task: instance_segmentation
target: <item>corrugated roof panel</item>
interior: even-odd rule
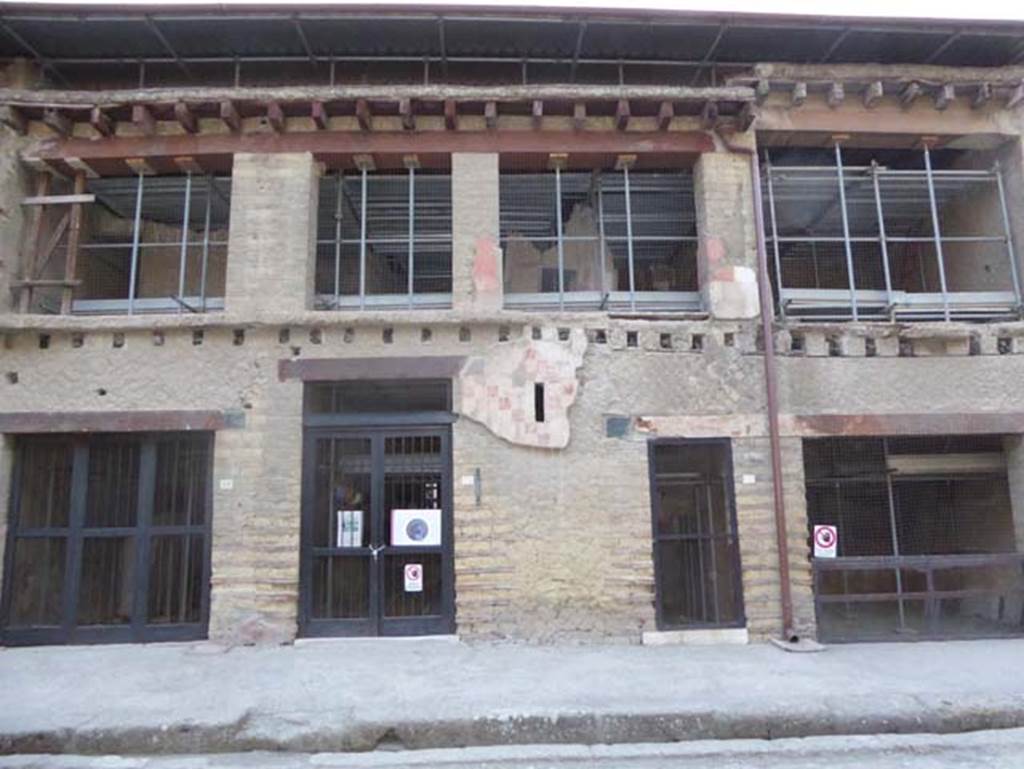
[[[305,56],[306,52],[292,24],[287,19],[256,19],[241,17],[233,19],[214,18],[198,19],[172,19],[162,18],[159,22],[159,28],[179,55],[204,57],[245,56]]]
[[[727,29],[717,49],[715,60],[741,62],[770,61],[811,62],[820,60],[837,36],[837,27],[803,28],[798,29],[770,28],[765,26],[737,27]]]
[[[629,25],[606,23],[590,23],[587,28],[581,54],[583,58],[666,59],[701,59],[714,41],[718,33],[719,24],[699,25],[683,25],[661,24]]]
[[[1011,36],[986,36],[965,34],[953,42],[933,63],[940,65],[961,66],[1002,66],[1008,64],[1014,53],[1024,42],[1024,38]]]
[[[830,56],[828,60],[857,63],[871,63],[875,62],[900,63],[923,62],[949,37],[947,32],[931,32],[923,31],[919,33],[897,32],[851,31]]]
[[[159,41],[142,20],[93,21],[63,20],[36,20],[27,18],[8,21],[9,26],[46,58],[58,58],[137,57],[162,51]],[[14,55],[26,55],[25,49],[14,45]]]
[[[437,21],[422,18],[385,20],[373,19],[317,18],[302,21],[302,28],[312,48],[317,55],[345,55],[440,56],[440,38]]]
[[[535,22],[514,20],[479,20],[445,19],[446,42],[449,55],[520,57],[524,56],[543,57],[571,57],[575,50],[579,27],[576,23]]]

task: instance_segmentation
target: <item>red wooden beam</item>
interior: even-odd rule
[[[628,100],[623,99],[618,101],[616,108],[616,129],[623,132],[628,126],[630,118],[630,108]]]
[[[229,100],[225,100],[220,103],[220,117],[231,132],[238,133],[241,131],[242,124],[240,115],[235,104]]]
[[[316,127],[321,130],[327,130],[329,117],[323,102],[317,101],[311,102],[311,117]]]
[[[72,122],[67,116],[55,109],[46,108],[43,113],[42,122],[61,137],[67,137],[71,135],[73,126]]]
[[[188,133],[194,134],[198,132],[198,122],[196,117],[186,102],[179,102],[174,105],[174,112],[175,118],[184,130]]]
[[[412,100],[407,98],[399,100],[399,112],[401,116],[402,124],[403,128],[410,131],[415,130],[415,117]]]
[[[660,131],[667,131],[674,116],[674,108],[672,102],[666,101],[660,104],[658,116],[658,127]]]
[[[486,127],[490,130],[494,130],[497,125],[497,115],[498,117],[497,104],[495,101],[489,101],[485,103],[485,110],[484,114]]]
[[[90,115],[90,124],[101,136],[108,137],[115,135],[115,126],[113,121],[107,113],[97,106],[92,108]]]
[[[445,123],[447,130],[457,130],[458,125],[457,104],[454,99],[446,99],[444,102],[444,107]]]
[[[33,155],[43,161],[54,161],[75,156],[83,160],[122,160],[126,158],[171,158],[184,156],[227,155],[238,152],[274,153],[307,151],[317,154],[390,154],[468,152],[497,152],[550,153],[554,152],[661,153],[696,153],[714,151],[714,144],[709,135],[700,131],[674,132],[600,132],[528,131],[485,131],[433,132],[361,132],[307,131],[282,133],[163,135],[148,137],[117,136],[101,141],[79,138],[42,142]]]
[[[156,121],[150,109],[144,105],[135,105],[132,109],[132,121],[145,136],[154,136],[156,133]]]
[[[359,98],[356,102],[355,112],[358,123],[361,130],[366,131],[372,130],[372,114],[367,100]]]
[[[283,110],[278,102],[269,102],[267,105],[266,118],[268,123],[275,132],[280,133],[284,132],[285,128],[285,118]]]

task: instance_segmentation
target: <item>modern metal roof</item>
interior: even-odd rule
[[[763,61],[861,63],[926,63],[955,66],[1000,66],[1024,62],[1024,22],[986,23],[662,12],[554,11],[536,9],[396,8],[290,6],[288,12],[241,6],[196,6],[152,12],[137,7],[0,4],[0,57],[30,56],[44,62],[58,77],[90,65],[134,64],[169,65],[199,81],[206,79],[203,66],[243,62],[324,64],[331,61],[422,62],[429,66],[432,80],[444,81],[449,65],[528,61],[540,78],[575,79],[582,68],[600,64],[662,65],[687,68],[687,79],[706,80],[709,71]]]

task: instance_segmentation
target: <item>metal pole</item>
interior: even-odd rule
[[[769,211],[771,226],[775,268],[778,291],[778,303],[779,311],[782,321],[785,322],[785,303],[782,296],[783,289],[778,229],[772,175],[773,170],[767,148],[765,154],[765,166],[769,204]]]
[[[555,168],[556,200],[555,210],[557,245],[558,283],[558,291],[559,297],[558,302],[560,311],[564,308],[564,250],[561,203],[562,199],[561,188],[561,174],[560,169],[557,165]]]
[[[871,166],[871,170],[879,233],[879,241],[883,263],[884,278],[889,312],[893,311],[893,301],[889,258],[887,248],[887,238],[880,192],[880,188],[878,175],[879,171],[877,163],[873,160]]]
[[[1000,163],[996,161],[994,168],[997,183],[1007,248],[1015,296],[1018,310],[1021,304],[1021,294],[1016,252],[1014,245],[1003,180]]]
[[[187,251],[189,230],[191,187],[191,172],[187,172],[185,194],[179,269],[178,296],[179,300],[178,307],[178,314],[182,313],[184,309],[183,303],[185,295],[185,287],[187,263]]]
[[[600,293],[601,297],[599,309],[604,310],[606,303],[606,298],[610,295],[610,291],[607,286],[606,264],[605,264],[607,256],[605,240],[605,226],[603,210],[603,180],[599,171],[597,175],[598,196],[597,203],[598,201],[599,245],[600,273]]]
[[[940,283],[940,288],[942,296],[944,320],[948,322],[950,318],[949,300],[944,265],[944,260],[936,199],[934,187],[933,174],[930,157],[930,152],[927,144],[924,144],[924,153],[925,167],[933,228],[933,232]]]
[[[409,187],[408,204],[408,274],[407,279],[408,305],[411,310],[413,306],[414,278],[414,269],[415,265],[414,256],[414,246],[415,228],[414,224],[415,194],[415,169],[409,166],[408,173],[408,183]]]
[[[634,312],[636,308],[635,293],[635,281],[633,235],[632,228],[631,203],[629,172],[628,166],[624,166],[623,171],[627,240],[628,273],[629,279],[630,310]]]
[[[133,226],[133,234],[130,264],[130,269],[128,293],[128,314],[132,315],[134,311],[134,306],[138,268],[140,232],[142,203],[143,197],[144,175],[139,172]]]
[[[364,167],[361,171],[360,238],[359,290],[359,303],[360,309],[365,309],[366,274],[366,234],[367,226],[366,222],[367,210],[367,188],[368,184],[367,169]]]
[[[883,439],[883,443],[886,460],[886,482],[887,486],[891,542],[894,556],[899,558],[900,554],[898,539],[898,533],[895,515],[895,501],[891,474],[888,469],[888,441]],[[895,572],[900,630],[905,630],[905,617],[904,602],[902,596],[902,581],[901,570],[897,564]]]
[[[207,279],[208,267],[210,231],[214,178],[212,175],[208,175],[206,180],[207,182],[207,192],[204,227],[200,285],[200,303],[201,311],[206,312]]]
[[[847,265],[852,315],[853,322],[858,320],[858,310],[852,248],[850,240],[849,226],[845,190],[845,184],[840,144],[838,142],[834,145],[835,151],[836,163],[843,231],[844,245]]]
[[[344,182],[343,172],[339,171],[337,175],[334,244],[334,297],[333,306],[336,310],[340,303],[341,257],[341,238],[343,208]]]

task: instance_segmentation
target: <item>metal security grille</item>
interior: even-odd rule
[[[97,201],[86,210],[77,274],[80,284],[76,287],[73,311],[79,313],[200,312],[223,309],[231,187],[231,179],[211,176],[139,176],[89,179],[86,188]]]
[[[765,206],[766,235],[773,261],[774,281],[781,315],[799,318],[824,319],[984,319],[1014,315],[1021,305],[1021,294],[1003,179],[998,163],[988,168],[934,168],[929,148],[913,153],[915,167],[888,167],[873,160],[867,165],[844,165],[842,149],[835,145],[830,163],[819,159],[818,164],[774,165],[766,150],[762,172]]]
[[[817,439],[804,441],[808,525],[832,525],[838,528],[837,559],[814,559],[815,593],[820,636],[828,640],[855,640],[1001,635],[1024,632],[1024,554],[1018,554],[1001,437],[939,437],[915,438]]]
[[[727,441],[654,441],[650,446],[657,619],[659,629],[742,626],[744,620],[729,445]]]
[[[500,175],[500,228],[504,257],[505,305],[511,307],[614,309],[700,309],[696,260],[697,240],[692,175],[685,171],[654,172],[622,170],[566,171],[558,167],[548,172],[519,172],[513,166]]]
[[[326,309],[344,308],[447,307],[451,304],[452,276],[452,218],[451,182],[449,174],[426,172],[411,167],[401,173],[372,173],[365,169],[326,177],[321,181],[318,219],[316,289],[318,307]]]
[[[2,611],[2,641],[9,644],[145,641],[199,638],[205,636],[208,614],[212,436],[199,433],[158,435],[26,436],[18,441]]]

